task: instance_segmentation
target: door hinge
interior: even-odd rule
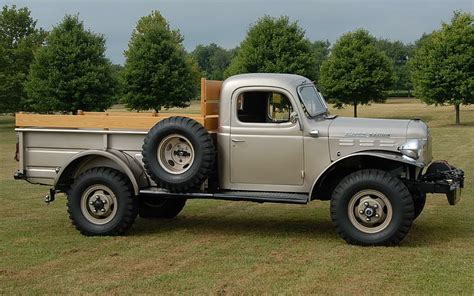
[[[302,170],[301,173],[301,178],[304,179],[305,175],[305,171]]]

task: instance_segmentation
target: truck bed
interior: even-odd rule
[[[109,151],[113,150],[126,155],[142,162],[141,147],[147,131],[119,131],[92,129],[62,129],[30,128],[17,128],[18,135],[19,161],[19,170],[29,182],[47,185],[53,185],[60,169],[66,165],[72,159],[77,155],[86,151],[95,150]]]

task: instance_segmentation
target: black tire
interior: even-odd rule
[[[426,194],[424,193],[420,194],[412,194],[413,198],[414,210],[414,219],[416,219],[419,217],[423,210],[425,206],[426,202]]]
[[[339,235],[349,244],[364,245],[398,245],[408,233],[414,219],[414,208],[412,196],[404,184],[397,178],[382,170],[367,169],[354,172],[343,179],[334,190],[331,201],[331,218]],[[372,223],[377,220],[377,224],[369,225],[363,223]],[[369,213],[376,216],[364,216]],[[355,202],[360,197],[359,204]],[[361,216],[366,218],[358,220]],[[372,210],[368,211],[369,206]]]
[[[145,169],[152,179],[161,187],[173,192],[185,192],[193,189],[197,189],[210,175],[215,168],[215,159],[216,154],[214,144],[211,136],[201,124],[192,119],[184,117],[170,117],[159,122],[150,130],[145,138],[142,148],[143,161]],[[194,159],[188,166],[182,169],[184,171],[170,172],[172,167],[166,168],[169,164],[174,166],[175,162],[172,160],[166,161],[161,159],[161,163],[158,155],[161,143],[174,136],[178,137],[185,143],[184,146],[189,148],[190,151],[178,152],[173,149],[179,145],[171,145],[172,155],[178,155],[175,153],[188,153]],[[177,167],[180,165],[176,162]]]
[[[67,194],[67,204],[69,216],[74,226],[83,234],[89,236],[122,235],[134,224],[138,211],[138,207],[137,200],[134,196],[129,179],[123,174],[115,169],[107,168],[93,168],[80,175],[71,186]]]
[[[139,199],[139,206],[138,215],[142,218],[165,218],[170,219],[174,218],[181,212],[184,207],[186,203],[186,199],[165,199],[141,197]]]

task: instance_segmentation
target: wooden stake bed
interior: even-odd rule
[[[144,112],[140,113],[128,112],[78,112],[78,115],[52,115],[34,114],[16,113],[16,127],[23,127],[62,128],[75,128],[79,129],[83,128],[112,129],[148,130],[161,120],[174,116],[183,116],[191,118],[202,124],[209,131],[216,131],[218,127],[219,100],[222,81],[207,80],[203,78],[201,81],[201,114],[169,113]]]

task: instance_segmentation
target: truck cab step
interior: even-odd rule
[[[177,193],[173,193],[157,187],[148,187],[140,190],[140,195],[149,196],[154,196],[164,198],[175,198],[198,199],[210,199],[225,200],[238,201],[267,202],[279,203],[298,204],[306,204],[309,200],[309,195],[302,193],[267,192],[243,191],[219,191],[211,193],[209,192],[199,192]]]

